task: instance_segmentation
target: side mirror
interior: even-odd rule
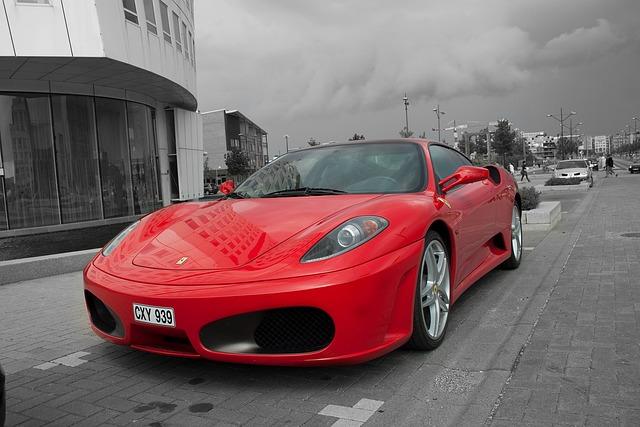
[[[220,185],[219,190],[221,192],[226,195],[227,195],[234,191],[235,187],[235,184],[233,180],[227,180]]]
[[[472,166],[460,166],[454,173],[443,179],[439,182],[442,192],[446,193],[456,186],[476,182],[482,181],[489,178],[489,172],[487,168]]]

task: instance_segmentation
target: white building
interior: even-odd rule
[[[174,201],[201,197],[203,163],[202,128],[197,115],[193,0],[0,0],[3,7],[0,17],[0,235],[21,234],[128,221]]]
[[[601,154],[605,154],[611,152],[610,138],[605,135],[602,135],[593,137],[593,146],[595,153]]]

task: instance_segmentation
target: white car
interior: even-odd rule
[[[554,178],[566,179],[573,178],[578,178],[582,180],[592,180],[592,172],[587,160],[581,159],[574,159],[572,160],[563,160],[558,162],[554,171]]]

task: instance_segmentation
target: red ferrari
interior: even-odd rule
[[[259,170],[221,200],[175,204],[147,216],[128,227],[101,250],[84,271],[85,297],[93,331],[108,341],[159,354],[243,363],[283,365],[316,365],[365,362],[407,344],[423,351],[435,348],[444,340],[451,306],[466,289],[495,267],[518,268],[522,252],[521,203],[513,177],[499,166],[474,167],[466,156],[446,145],[422,140],[402,139],[325,145],[288,153]]]

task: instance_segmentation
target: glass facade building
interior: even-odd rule
[[[155,110],[147,105],[125,100],[90,96],[29,93],[0,93],[0,231],[73,223],[145,214],[163,205],[159,194],[157,145],[156,141]]]

